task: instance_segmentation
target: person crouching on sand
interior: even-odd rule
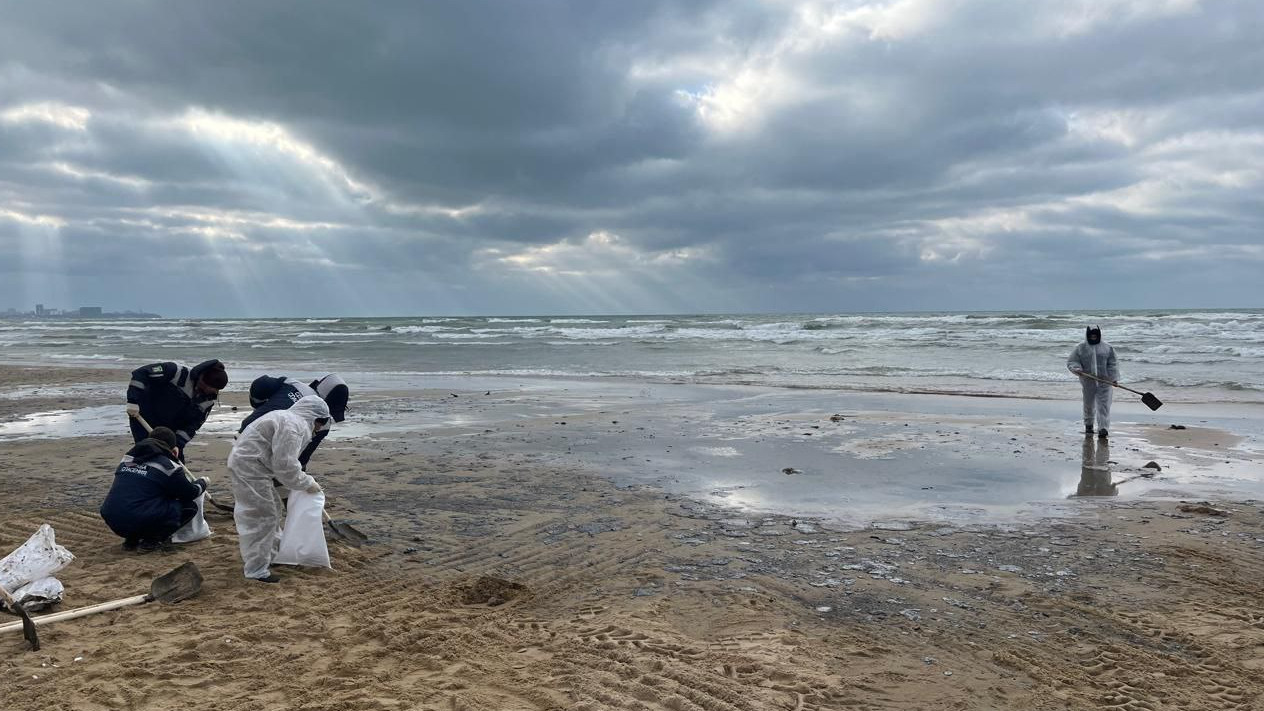
[[[168,427],[155,427],[148,437],[136,444],[126,453],[116,471],[114,480],[99,513],[109,528],[124,539],[123,549],[149,551],[167,546],[172,535],[198,514],[197,498],[205,492],[208,482],[206,477],[190,480],[185,469],[178,462],[177,435]]]
[[[318,395],[307,395],[288,409],[269,412],[248,425],[237,438],[228,459],[231,484],[235,499],[234,515],[246,578],[272,583],[280,580],[269,570],[278,546],[281,521],[280,502],[272,486],[274,478],[287,488],[315,494],[323,490],[314,478],[303,471],[299,457],[317,432],[327,427],[331,417],[328,405]]]

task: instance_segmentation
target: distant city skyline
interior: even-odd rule
[[[0,310],[0,316],[51,317],[107,318],[121,316],[146,317],[160,317],[159,314],[141,311],[109,311],[101,306],[83,306],[68,308],[50,307],[38,302],[33,309],[28,311],[22,311],[14,307],[6,307]]]

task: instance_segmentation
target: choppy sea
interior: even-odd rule
[[[335,429],[336,440],[423,431],[429,446],[520,452],[559,470],[574,466],[751,511],[771,511],[858,523],[887,517],[986,522],[1078,513],[1071,500],[1087,471],[1117,478],[1120,496],[1260,498],[1264,485],[1258,466],[1264,396],[1264,309],[1255,310],[853,314],[90,320],[0,320],[0,362],[127,368],[164,359],[192,363],[214,356],[228,363],[231,390],[242,391],[257,373],[308,376],[338,371],[358,393],[391,393],[387,398],[354,398],[354,415]],[[1076,383],[1064,363],[1088,324],[1098,324],[1117,351],[1124,383],[1171,403],[1153,413],[1132,396],[1117,394],[1110,442],[1083,438]],[[0,424],[0,440],[126,434],[117,404],[28,414]],[[1212,438],[1209,450],[1163,445],[1152,437],[1179,422]],[[207,436],[232,436],[242,415],[221,406],[203,428]],[[121,395],[122,383],[111,377],[59,390]],[[0,393],[1,400],[52,390],[26,386]],[[1161,476],[1140,478],[1148,459],[1162,464]]]
[[[1264,309],[1205,311],[993,312],[960,313],[604,316],[95,320],[0,320],[0,358],[7,362],[126,367],[158,360],[194,362],[214,356],[242,370],[268,372],[289,370],[432,375],[508,375],[517,377],[608,378],[639,381],[766,385],[774,387],[1029,397],[1075,397],[1064,361],[1089,324],[1099,324],[1118,353],[1123,382],[1139,390],[1152,390],[1166,400],[1193,402],[1264,402]]]

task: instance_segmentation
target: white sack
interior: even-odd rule
[[[291,490],[288,498],[287,511],[279,548],[272,562],[277,564],[313,566],[331,568],[324,532],[323,517],[325,493],[309,494],[304,491]]]
[[[54,530],[49,524],[43,524],[28,540],[0,561],[0,586],[10,593],[33,581],[50,576],[70,563],[75,557],[65,548],[56,544]]]
[[[204,539],[210,536],[212,532],[204,517],[205,492],[196,499],[197,507],[197,514],[186,524],[172,535],[171,542],[179,544],[192,542]]]
[[[30,583],[18,589],[13,595],[15,602],[23,607],[26,611],[31,612],[41,610],[51,605],[61,602],[64,592],[64,585],[56,577],[45,577]]]

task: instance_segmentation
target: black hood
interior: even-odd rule
[[[174,461],[169,448],[161,441],[151,438],[147,438],[134,445],[127,453],[136,463],[144,463],[162,457],[170,461]]]
[[[349,388],[338,374],[330,374],[309,384],[323,400],[324,399],[329,407],[334,422],[340,423],[345,420],[345,414],[349,398]]]
[[[191,368],[189,376],[192,383],[196,384],[208,370],[225,370],[224,365],[217,359],[211,359],[202,362]]]
[[[1091,344],[1101,343],[1101,327],[1093,325],[1086,328],[1086,341]]]

